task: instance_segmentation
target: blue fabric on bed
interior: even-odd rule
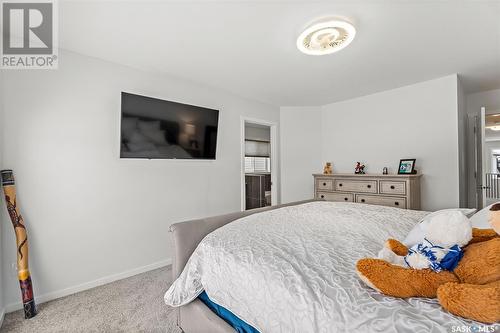
[[[204,291],[197,297],[205,304],[215,313],[229,324],[239,333],[260,333],[250,325],[246,323],[231,312],[225,308],[211,301],[205,291]]]

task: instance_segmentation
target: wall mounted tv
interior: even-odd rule
[[[219,111],[211,109],[143,96],[122,92],[121,97],[121,141],[120,158],[168,159],[203,159],[212,160],[216,158],[218,119]]]

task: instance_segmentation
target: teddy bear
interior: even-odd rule
[[[404,245],[411,246],[408,250],[405,246],[402,250],[403,255],[398,255],[399,242],[391,240],[389,240],[379,253],[378,258],[399,266],[417,269],[422,269],[429,268],[436,272],[443,270],[453,270],[456,266],[463,255],[462,247],[468,244],[472,238],[472,228],[469,220],[464,214],[459,211],[453,210],[448,210],[431,214],[427,217],[419,224],[418,229],[422,234],[417,236],[418,240],[410,240]]]
[[[401,262],[401,257],[406,257],[409,253],[408,247],[397,240],[391,239],[385,243],[385,249],[381,251],[380,258],[376,259],[367,258],[359,260],[356,265],[358,275],[367,285],[384,294],[391,296],[404,298],[413,297],[422,297],[437,298],[444,309],[455,315],[489,324],[500,322],[500,204],[494,204],[490,210],[489,222],[493,229],[480,229],[472,228],[470,241],[463,249],[463,255],[453,268],[433,270],[427,261],[427,269],[412,268],[407,264]],[[456,229],[449,226],[451,239],[457,236]]]
[[[326,163],[324,167],[323,174],[328,175],[332,174],[333,172],[332,166],[331,162],[326,162]]]

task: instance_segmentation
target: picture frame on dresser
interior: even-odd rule
[[[350,174],[333,174],[329,175],[319,174],[313,174],[314,180],[314,193],[315,199],[340,202],[350,202],[379,205],[405,209],[420,210],[420,182],[421,174]]]
[[[401,159],[399,165],[398,170],[398,174],[413,174],[415,173],[415,169],[416,159]]]

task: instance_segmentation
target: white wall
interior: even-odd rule
[[[67,52],[61,52],[58,71],[6,71],[5,108],[5,166],[14,169],[17,178],[19,201],[27,226],[30,239],[31,264],[35,293],[39,300],[44,300],[103,282],[111,276],[115,278],[168,263],[172,254],[168,228],[173,222],[240,210],[240,179],[241,162],[240,125],[242,116],[279,122],[279,108],[244,99],[220,91],[188,82],[138,70]],[[119,119],[121,90],[179,102],[220,109],[217,155],[216,161],[119,160]],[[6,302],[11,310],[20,298],[15,274],[8,274],[5,282]],[[13,236],[4,234],[4,269],[8,270],[11,263],[15,261],[15,246]]]
[[[321,107],[282,107],[280,111],[281,173],[281,194],[282,202],[285,203],[313,198],[313,180],[312,173],[322,172],[321,145],[322,140],[321,135]]]
[[[467,112],[466,97],[460,77],[458,77],[457,86],[457,90],[458,130],[459,174],[459,197],[460,207],[468,207],[468,165],[467,160],[468,156],[467,151]]]
[[[352,173],[356,161],[367,163],[367,173],[381,173],[383,167],[388,166],[389,172],[396,173],[400,158],[416,158],[418,172],[423,174],[422,183],[422,208],[429,210],[459,206],[459,196],[457,76],[452,75],[446,77],[358,98],[322,106],[320,110],[307,108],[281,108],[282,176],[282,188],[283,202],[312,197],[313,182],[310,173],[321,172],[324,161],[332,161],[334,172]]]
[[[422,209],[433,210],[450,207],[457,207],[459,203],[458,131],[457,108],[457,75],[451,75],[446,77],[329,105],[323,106],[322,128],[323,140],[322,159],[332,161],[338,172],[353,172],[354,162],[359,161],[367,163],[367,173],[381,173],[384,166],[388,167],[390,173],[396,173],[400,158],[417,158],[417,171],[424,175],[421,179],[421,197]]]

